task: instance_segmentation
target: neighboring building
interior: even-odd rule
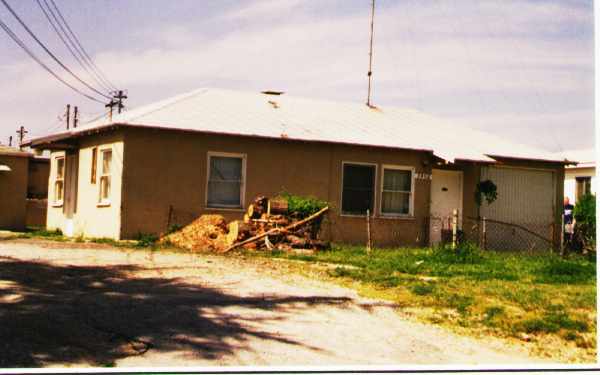
[[[578,198],[587,193],[596,194],[596,156],[595,151],[592,147],[591,149],[573,150],[561,152],[556,154],[559,158],[577,162],[577,165],[567,165],[565,171],[564,196],[569,198],[571,203],[574,204],[577,202]]]
[[[488,218],[522,223],[537,222],[548,228],[560,222],[563,190],[564,164],[552,154],[503,140],[493,135],[459,126],[411,109],[371,108],[363,104],[311,100],[275,94],[249,93],[212,89],[201,89],[193,92],[115,116],[111,122],[100,120],[72,130],[32,140],[28,144],[35,148],[52,150],[47,225],[49,229],[58,228],[68,235],[83,235],[93,237],[132,238],[141,233],[161,233],[174,221],[182,224],[203,213],[219,213],[230,219],[241,218],[246,204],[256,195],[273,195],[284,190],[295,194],[310,195],[329,201],[332,209],[323,230],[324,237],[337,242],[365,242],[365,214],[368,209],[372,214],[372,237],[376,245],[423,245],[436,240],[436,228],[430,228],[430,217],[448,217],[457,208],[461,218],[484,216]],[[491,177],[498,186],[498,199],[493,205],[478,207],[473,198],[477,182]],[[560,232],[548,229],[542,234],[555,244],[560,242]]]
[[[49,159],[35,155],[29,152],[10,147],[0,145],[0,229],[22,230],[28,225],[45,226],[46,201],[49,172]],[[34,202],[28,198],[39,200],[42,204]]]

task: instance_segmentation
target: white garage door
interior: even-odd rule
[[[530,169],[487,166],[482,168],[481,181],[489,179],[497,185],[497,200],[489,205],[484,201],[480,212],[481,216],[500,222],[499,223],[489,223],[487,236],[489,246],[499,249],[521,250],[548,247],[553,235],[553,220],[556,198],[555,193],[556,179],[553,171]]]

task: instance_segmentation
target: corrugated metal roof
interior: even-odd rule
[[[495,161],[489,156],[497,156],[554,161],[560,161],[553,153],[508,141],[495,135],[468,128],[416,110],[389,107],[371,108],[361,103],[345,103],[294,97],[287,94],[275,96],[256,92],[243,92],[221,89],[203,88],[149,105],[128,111],[113,117],[113,121],[109,124],[105,118],[62,134],[71,135],[113,124],[158,127],[162,128],[239,135],[339,143],[432,151],[435,155],[453,163],[456,159],[489,162]]]

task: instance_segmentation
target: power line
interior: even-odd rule
[[[104,85],[93,73],[72,47],[73,43],[60,23],[55,15],[50,8],[46,0],[43,0],[45,5],[49,9],[47,10],[45,9],[40,0],[36,0],[39,7],[52,27],[59,38],[71,54],[79,64],[89,75],[94,81],[108,91],[112,89],[109,87]],[[67,41],[63,35],[63,33],[67,37]],[[54,20],[53,22],[52,17]]]
[[[104,102],[81,91],[63,79],[36,56],[18,37],[0,18],[0,26],[9,36],[18,45],[35,61],[45,70],[59,81],[76,92],[90,100],[103,104]]]
[[[50,57],[64,69],[73,77],[88,88],[93,91],[107,99],[112,99],[108,96],[90,85],[75,74],[54,55],[37,37],[25,23],[8,4],[5,0],[0,0],[3,4],[29,34],[44,50]]]
[[[69,25],[54,1],[55,0],[49,0],[52,4],[58,15],[62,21],[73,38],[79,49],[83,54],[85,60],[87,59],[89,66],[96,72],[98,76],[106,85],[110,87],[114,90],[117,90],[117,88],[106,76],[92,60],[87,52],[83,47],[79,39],[73,31]],[[43,1],[46,3],[46,0]]]

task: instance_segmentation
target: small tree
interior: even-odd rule
[[[573,213],[575,221],[575,236],[576,245],[582,252],[586,253],[591,250],[595,250],[596,238],[596,200],[595,195],[587,194],[580,198],[579,198],[574,208]]]
[[[494,202],[497,198],[497,187],[494,182],[488,179],[489,180],[480,181],[476,186],[475,197],[475,201],[478,206],[481,206],[483,202],[484,197],[488,205]]]

